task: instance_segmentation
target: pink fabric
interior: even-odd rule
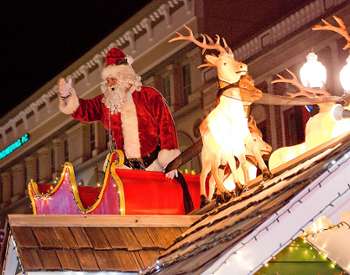
[[[163,173],[159,172],[139,171],[123,169],[117,169],[116,171],[122,182],[125,202],[124,209],[126,215],[146,214],[151,215],[157,214],[162,215],[168,215],[185,214],[183,203],[183,192],[180,184],[173,180],[166,178]],[[69,175],[69,169],[66,168],[65,176],[63,181],[57,191],[50,196],[44,197],[46,195],[34,197],[34,200],[37,214],[85,214],[85,212],[80,210],[74,199],[72,188]],[[87,186],[81,189],[80,199],[85,196],[84,191],[89,190],[89,193],[94,193],[97,195],[88,199],[90,204],[83,207],[89,207],[98,200],[99,196],[103,197],[95,209],[87,214],[113,214],[118,215],[122,214],[118,191],[118,187],[110,174],[107,179],[107,184],[104,191],[100,188]],[[185,175],[185,177],[195,208],[199,208],[199,199],[200,195],[199,184],[199,175]],[[39,191],[45,193],[44,191],[49,189],[48,185],[38,186]],[[96,192],[90,192],[92,188],[97,188]]]
[[[52,196],[39,198],[39,197],[34,198],[36,207],[36,214],[80,214],[84,213],[79,208],[75,201],[70,181],[68,169],[66,169],[65,177],[61,185],[58,189]],[[100,192],[99,196],[103,196],[101,202],[91,214],[120,214],[119,199],[117,187],[113,186],[115,185],[113,178],[109,176],[107,185],[104,193]]]

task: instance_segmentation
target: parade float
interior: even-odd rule
[[[186,36],[179,33],[175,40],[189,40],[205,50],[215,50],[219,52],[218,56],[211,54],[205,56],[207,66],[216,67],[219,81],[219,102],[201,125],[202,141],[196,143],[167,164],[164,169],[165,174],[178,168],[200,152],[202,157],[202,175],[178,175],[173,179],[166,178],[163,172],[122,169],[125,155],[119,151],[110,152],[108,158],[102,187],[87,187],[77,185],[73,165],[66,162],[57,185],[29,183],[28,190],[33,209],[34,215],[10,215],[9,220],[10,234],[5,237],[9,239],[4,268],[5,274],[16,274],[16,269],[31,274],[47,274],[51,271],[88,271],[98,274],[110,272],[114,274],[132,273],[153,274],[254,274],[294,239],[306,233],[306,239],[312,230],[309,226],[323,216],[334,218],[349,210],[350,186],[344,179],[349,177],[350,155],[350,139],[348,133],[348,113],[346,109],[349,102],[349,96],[333,96],[322,90],[301,85],[292,73],[292,80],[280,76],[276,82],[293,83],[301,92],[290,96],[268,95],[257,89],[248,73],[246,64],[236,61],[232,52],[224,40],[217,36],[216,42],[206,34],[201,35],[202,42],[195,38],[191,30],[186,28],[190,35]],[[320,113],[310,120],[306,130],[306,139],[303,145],[272,153],[275,160],[268,169],[262,157],[269,152],[269,146],[258,146],[259,131],[248,124],[249,106],[254,104],[294,105],[320,105]],[[325,122],[329,121],[323,135],[314,134]],[[316,29],[334,29],[325,21],[326,26],[317,26]],[[339,18],[335,18],[343,32],[345,26]],[[253,167],[253,173],[249,172],[248,166]],[[343,216],[344,224],[349,216]],[[257,168],[261,174],[256,178]]]

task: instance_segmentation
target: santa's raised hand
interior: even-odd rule
[[[58,89],[59,107],[60,111],[64,113],[69,115],[73,113],[78,108],[79,104],[79,100],[76,94],[75,90],[72,85],[72,79],[68,79],[66,82],[64,78],[60,78],[58,82]]]

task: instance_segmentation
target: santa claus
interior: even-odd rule
[[[103,81],[101,86],[102,94],[90,99],[84,99],[78,98],[71,82],[60,78],[59,85],[59,108],[63,113],[71,115],[75,119],[84,122],[101,121],[106,129],[112,134],[113,140],[117,148],[123,150],[125,155],[125,166],[134,169],[141,169],[151,171],[164,171],[165,167],[176,157],[180,154],[179,150],[174,122],[168,107],[162,95],[152,87],[142,86],[141,79],[135,72],[131,66],[129,59],[119,48],[113,48],[106,54],[105,65],[102,71],[102,77]],[[166,175],[171,178],[178,174],[176,171],[170,171]]]

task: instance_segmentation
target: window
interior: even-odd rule
[[[161,91],[165,99],[169,106],[171,106],[171,78],[169,74],[162,76],[161,80],[162,82],[162,87]]]
[[[190,64],[186,64],[182,66],[182,75],[183,85],[183,89],[185,96],[188,95],[190,95],[192,91],[191,82],[191,69]]]
[[[298,106],[294,106],[296,107],[289,108],[288,110],[284,111],[284,120],[285,130],[286,146],[289,146],[294,145],[300,143],[304,141],[304,129],[302,115],[302,109],[300,109],[304,107]]]

